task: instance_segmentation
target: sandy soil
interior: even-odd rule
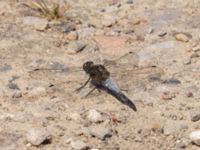
[[[179,0],[175,1],[171,0],[86,0],[68,0],[53,0],[60,3],[60,11],[61,17],[56,19],[42,15],[39,11],[31,8],[31,0],[0,0],[0,120],[0,150],[11,150],[15,149],[42,150],[90,149],[97,150],[158,150],[187,149],[194,150],[199,149],[200,142],[195,143],[190,137],[190,133],[199,129],[200,111],[200,96],[199,87],[200,63],[199,59],[200,53],[200,19],[200,1]],[[75,89],[81,86],[89,77],[82,71],[82,64],[88,60],[103,64],[108,68],[112,77],[127,96],[136,104],[138,111],[135,112],[106,93],[95,91],[86,98],[84,96],[92,89],[91,85],[85,87],[82,91],[77,93]],[[52,1],[47,6],[52,6]]]

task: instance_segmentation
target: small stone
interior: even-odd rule
[[[41,59],[37,59],[37,60],[32,61],[28,66],[32,68],[39,68],[40,66],[41,65],[45,63],[45,61]]]
[[[189,40],[188,36],[187,35],[182,33],[179,33],[175,35],[175,37],[177,41],[188,42]]]
[[[73,112],[75,113],[70,113],[68,117],[67,118],[68,120],[72,120],[78,122],[82,120],[81,115],[79,113]]]
[[[110,27],[116,23],[116,18],[114,16],[110,15],[105,15],[102,20],[102,25],[106,27]]]
[[[189,57],[192,58],[198,58],[199,56],[199,54],[198,53],[194,53]]]
[[[175,145],[177,149],[182,149],[186,148],[189,144],[189,139],[180,139],[182,140],[177,140],[176,143],[176,145]]]
[[[20,91],[14,91],[13,95],[12,93],[12,98],[18,98],[22,97],[22,92]]]
[[[163,36],[168,35],[166,34],[168,33],[163,31],[159,33],[158,36],[161,37],[165,37]]]
[[[32,26],[37,30],[43,31],[44,30],[48,27],[48,20],[47,20],[43,18],[35,17],[31,16],[27,16],[23,18],[23,23],[27,26]]]
[[[187,95],[188,98],[190,98],[194,97],[194,94],[192,92],[188,92]]]
[[[199,146],[200,146],[200,130],[196,130],[196,131],[191,132],[189,136],[191,141],[195,144]]]
[[[13,90],[20,90],[19,86],[15,83],[10,82],[8,85],[9,88]]]
[[[162,82],[164,84],[174,84],[172,85],[180,84],[182,82],[180,80],[173,78],[169,78],[171,79],[167,79]]]
[[[82,41],[73,41],[69,43],[67,50],[68,53],[73,54],[77,53],[81,51],[86,47],[86,43]]]
[[[64,29],[63,32],[68,33],[68,32],[76,30],[76,25],[73,23],[66,23],[68,24],[64,25]]]
[[[195,122],[200,120],[200,109],[194,109],[190,111],[190,115],[191,121]]]
[[[88,150],[89,148],[89,146],[84,142],[80,140],[76,140],[78,141],[71,141],[71,147],[76,150]]]
[[[106,140],[105,139],[110,137],[114,134],[113,133],[112,129],[103,127],[101,126],[94,126],[96,127],[91,127],[89,128],[89,132],[91,135],[96,137],[102,140]]]
[[[49,132],[45,129],[41,128],[33,128],[29,130],[26,136],[28,143],[29,141],[32,145],[37,146],[41,145],[42,143],[46,141],[50,141],[51,140],[51,136]]]
[[[164,135],[167,135],[168,136],[172,134],[177,130],[176,126],[172,123],[170,122],[168,122],[164,125],[163,130]]]
[[[173,93],[169,92],[164,92],[162,96],[162,99],[165,100],[171,100],[177,96]]]
[[[67,72],[68,70],[68,68],[64,65],[62,63],[55,61],[53,61],[48,64],[48,69],[62,72]]]
[[[76,31],[72,31],[70,32],[66,35],[66,39],[70,41],[73,41],[78,40],[78,33]]]
[[[133,0],[127,0],[126,3],[129,4],[133,4]]]
[[[146,32],[148,34],[152,34],[154,31],[155,30],[151,27],[147,29]]]
[[[101,113],[94,109],[91,109],[89,112],[87,117],[89,121],[96,123],[101,122],[103,121],[103,117],[102,117]]]
[[[189,128],[187,124],[182,123],[180,124],[179,124],[178,128],[181,130],[187,130]]]
[[[0,66],[0,72],[7,72],[11,70],[12,70],[12,69],[11,65],[6,64],[2,66]]]
[[[46,94],[46,90],[45,87],[39,86],[38,87],[34,87],[33,89],[29,91],[28,95],[31,97],[39,96],[44,95]]]
[[[200,51],[200,46],[198,45],[194,47],[191,49],[195,52],[196,52]]]
[[[142,143],[143,141],[143,139],[139,136],[138,136],[133,140],[138,143]]]
[[[188,57],[184,59],[183,62],[184,65],[188,65],[191,64],[191,59],[192,58]]]

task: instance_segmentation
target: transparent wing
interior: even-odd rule
[[[145,89],[149,86],[154,86],[159,82],[162,80],[162,75],[163,77],[164,73],[163,69],[155,66],[139,67],[138,66],[138,58],[137,54],[133,53],[127,53],[127,54],[121,57],[116,61],[110,60],[104,60],[106,66],[110,72],[111,73],[111,77],[117,82],[120,88],[120,89],[128,91],[138,90]]]

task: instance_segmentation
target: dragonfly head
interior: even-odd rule
[[[86,73],[90,73],[90,71],[91,67],[95,64],[91,61],[88,61],[83,64],[83,69]]]

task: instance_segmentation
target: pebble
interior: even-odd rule
[[[39,86],[38,87],[34,87],[33,89],[29,91],[28,96],[29,94],[29,97],[41,96],[46,94],[46,90],[45,87]]]
[[[53,70],[62,71],[63,72],[67,72],[68,70],[66,66],[61,63],[56,61],[53,61],[48,64],[48,69]]]
[[[133,0],[127,0],[126,3],[129,4],[133,4]]]
[[[166,34],[168,33],[163,31],[159,33],[158,36],[161,37],[165,37],[163,36],[168,35]]]
[[[112,15],[106,15],[108,14],[104,15],[104,16],[101,23],[102,23],[102,25],[106,27],[110,27],[116,23],[116,18]]]
[[[78,40],[78,36],[79,37],[77,32],[75,31],[71,31],[66,35],[66,39],[70,41],[73,41]]]
[[[180,80],[173,78],[169,78],[171,79],[167,79],[162,82],[164,84],[174,84],[172,85],[180,84],[182,82]]]
[[[11,70],[12,70],[12,69],[11,65],[6,64],[1,67],[0,68],[0,72],[7,72]]]
[[[112,129],[100,126],[96,126],[94,127],[90,127],[89,130],[90,135],[94,136],[102,140],[106,140],[104,139],[109,138],[113,135],[113,133]]]
[[[102,117],[101,113],[94,109],[91,109],[91,111],[90,109],[87,117],[89,121],[96,123],[98,123],[103,121],[103,117]]]
[[[183,62],[184,65],[188,65],[191,64],[191,59],[192,58],[188,57],[184,59]]]
[[[189,40],[188,36],[187,35],[182,33],[179,33],[175,35],[175,37],[177,41],[188,42]]]
[[[189,99],[190,98],[194,97],[194,94],[191,92],[187,92],[189,93],[186,93],[186,95]]]
[[[64,29],[63,32],[68,33],[68,32],[76,30],[76,25],[73,23],[66,23],[68,24],[64,25]]]
[[[13,92],[12,97],[13,98],[18,98],[22,97],[22,92],[17,90]]]
[[[42,144],[43,142],[51,140],[51,136],[50,134],[46,129],[42,128],[34,128],[30,129],[27,133],[26,137],[28,142],[35,146],[38,146]]]
[[[190,111],[190,115],[191,121],[195,122],[200,120],[200,109],[194,109]]]
[[[77,53],[83,50],[87,45],[85,42],[81,41],[73,41],[69,43],[67,50],[68,53],[73,54]]]
[[[198,53],[194,53],[192,54],[191,54],[190,58],[198,58],[199,56],[199,54]]]
[[[171,100],[177,96],[173,93],[169,92],[163,92],[162,97],[163,100]]]
[[[164,125],[163,130],[164,135],[168,135],[167,136],[172,134],[177,131],[177,127],[173,122],[169,122],[169,121]]]
[[[81,115],[79,113],[73,112],[75,113],[70,113],[67,118],[68,120],[72,120],[78,122],[82,120]]]
[[[177,140],[176,143],[175,147],[178,149],[182,149],[186,148],[189,144],[189,139],[180,139],[182,140]]]
[[[74,141],[72,140],[70,144],[73,149],[78,150],[88,150],[89,148],[89,146],[84,142],[80,140]]]
[[[32,26],[37,30],[41,31],[45,30],[48,26],[48,20],[45,20],[47,19],[31,16],[27,16],[23,18],[23,21],[24,25],[28,26]]]
[[[40,66],[41,65],[45,63],[45,61],[41,59],[35,59],[37,60],[33,60],[28,66],[32,68],[39,68]]]
[[[189,136],[191,141],[195,144],[199,146],[200,146],[200,130],[196,130],[196,131],[191,132]]]
[[[194,47],[193,46],[192,51],[196,52],[200,51],[200,46],[198,45]]]
[[[8,85],[9,88],[13,90],[20,90],[19,86],[15,83],[10,82]]]

